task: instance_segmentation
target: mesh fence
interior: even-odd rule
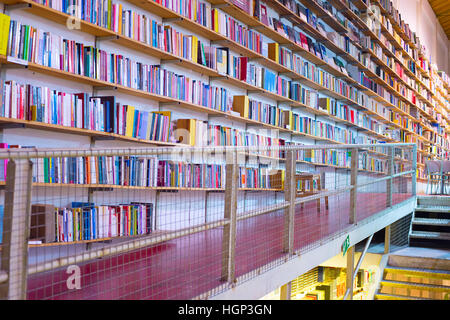
[[[203,299],[213,296],[286,262],[298,251],[312,250],[328,238],[344,233],[355,223],[369,218],[412,197],[415,183],[413,144],[387,145],[324,145],[247,148],[241,147],[208,148],[98,149],[81,150],[25,149],[10,150],[0,154],[4,170],[2,174],[2,248],[0,298],[7,299]]]

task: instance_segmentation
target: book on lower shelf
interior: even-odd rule
[[[149,234],[153,231],[153,203],[143,203],[137,202],[129,204],[109,205],[95,205],[94,203],[72,202],[71,206],[67,208],[53,207],[53,214],[48,214],[48,226],[53,225],[54,237],[53,241],[46,242],[70,242],[100,240],[105,238],[135,236]]]

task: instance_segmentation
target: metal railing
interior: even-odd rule
[[[301,250],[311,250],[330,238],[390,207],[416,196],[416,144],[380,144],[376,145],[302,145],[267,147],[249,147],[93,149],[42,149],[28,148],[10,149],[0,152],[0,160],[5,169],[2,195],[3,207],[3,237],[1,246],[0,297],[6,299],[201,299],[214,296],[285,262]]]

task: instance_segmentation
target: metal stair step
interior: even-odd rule
[[[381,281],[380,282],[380,286],[383,287],[389,287],[402,288],[413,289],[430,291],[449,292],[450,292],[450,286],[445,286],[429,284],[425,284],[409,282],[405,282],[388,280],[383,280]]]
[[[399,267],[387,266],[384,270],[385,273],[390,273],[401,274],[407,276],[423,277],[435,279],[450,280],[450,270],[428,269],[423,268],[419,268]]]
[[[424,298],[419,298],[415,297],[405,296],[390,294],[380,293],[376,293],[375,295],[375,299],[378,300],[432,300],[434,299]]]
[[[450,233],[440,232],[419,231],[412,231],[410,234],[410,238],[417,239],[425,239],[444,240],[450,240]]]
[[[424,206],[418,205],[415,209],[415,211],[424,212],[439,212],[448,213],[450,212],[450,208],[447,206]]]
[[[428,218],[414,218],[412,222],[413,224],[418,225],[423,225],[442,226],[450,226],[450,219],[442,219],[436,218],[438,219]]]

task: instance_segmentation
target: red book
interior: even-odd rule
[[[305,50],[309,50],[308,45],[307,38],[305,34],[301,33],[300,34],[301,42],[302,46]]]
[[[240,64],[241,62],[240,71],[239,80],[246,81],[247,71],[247,67],[248,57],[240,57]]]

